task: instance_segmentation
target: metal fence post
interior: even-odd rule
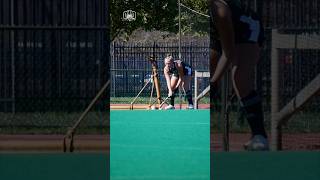
[[[11,88],[12,95],[11,93],[12,101],[12,112],[14,115],[15,111],[15,46],[14,39],[15,41],[14,34],[14,30],[11,30],[11,62],[11,66],[12,84],[12,90]],[[11,17],[10,22],[11,20],[11,26],[14,26],[14,0],[11,0],[10,6],[11,12]]]
[[[272,30],[272,36],[271,65],[271,149],[274,151],[279,150],[279,138],[280,132],[278,128],[278,123],[276,119],[276,116],[279,110],[279,67],[278,50],[276,46],[277,42],[276,38],[277,32],[276,28],[275,30]]]

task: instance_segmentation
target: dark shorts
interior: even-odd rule
[[[188,65],[184,67],[184,75],[187,76],[192,76],[192,67]],[[173,74],[172,72],[172,76],[179,78],[179,75],[177,71],[176,70]]]
[[[263,46],[264,38],[265,40],[264,33],[264,29],[261,21],[258,17],[254,12],[251,11],[247,13],[249,14],[244,14],[238,17],[237,20],[233,20],[233,24],[235,35],[235,43],[238,44],[245,44],[250,43],[254,44],[258,42],[259,46]],[[211,22],[210,25],[211,30],[210,37],[210,48],[215,50],[219,52],[222,52],[221,44],[219,38],[217,37],[218,35],[214,26],[213,22]]]

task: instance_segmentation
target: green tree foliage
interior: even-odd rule
[[[178,4],[177,0],[115,0],[111,0],[110,8],[111,28],[111,36],[112,40],[119,35],[130,35],[135,29],[142,28],[148,31],[153,30],[157,30],[178,33]],[[198,29],[204,28],[204,24],[205,18],[196,18],[199,17],[191,13],[185,13],[188,11],[186,9],[182,9],[185,14],[186,15],[182,15],[183,26],[191,23],[192,27],[182,29],[184,33],[193,30],[201,32],[202,31]],[[190,7],[194,9],[203,13],[207,14],[207,0],[182,0],[181,2]],[[127,10],[131,10],[135,11],[137,16],[135,21],[124,21],[122,17],[123,15],[122,13]],[[194,27],[198,27],[195,30]],[[201,21],[201,23],[196,21]]]
[[[182,33],[185,34],[199,35],[203,35],[208,34],[209,30],[209,22],[210,18],[198,14],[193,12],[182,6],[181,9],[182,9],[181,14]],[[181,3],[189,8],[206,15],[209,15],[208,10],[209,12],[208,5],[208,1],[206,0],[182,0]]]

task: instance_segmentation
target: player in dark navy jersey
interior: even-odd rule
[[[259,59],[260,50],[263,40],[263,31],[262,24],[255,12],[243,7],[240,0],[210,0],[211,26],[210,30],[211,68],[213,75],[211,79],[211,92],[215,94],[218,84],[218,83],[223,75],[231,65],[232,69],[232,79],[234,89],[240,101],[241,106],[245,113],[252,132],[252,138],[244,145],[247,150],[268,150],[269,148],[266,132],[264,126],[264,120],[262,108],[262,102],[260,97],[254,88],[255,74],[254,74],[256,65]]]
[[[164,73],[167,84],[168,90],[168,97],[170,97],[170,105],[165,108],[168,109],[174,109],[174,100],[176,95],[178,94],[179,88],[181,86],[185,94],[185,97],[188,102],[187,110],[188,109],[193,109],[192,93],[190,89],[190,84],[192,76],[192,70],[191,66],[187,64],[180,60],[174,60],[172,56],[168,55],[165,59],[164,61],[165,61]]]

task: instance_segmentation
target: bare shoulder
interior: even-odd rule
[[[227,5],[226,1],[222,0],[211,0],[211,4],[214,5],[219,8],[223,8],[228,7],[228,3]]]
[[[214,12],[215,18],[224,18],[229,17],[231,16],[231,12],[228,5],[225,1],[219,0],[213,0],[212,5],[213,10]]]

